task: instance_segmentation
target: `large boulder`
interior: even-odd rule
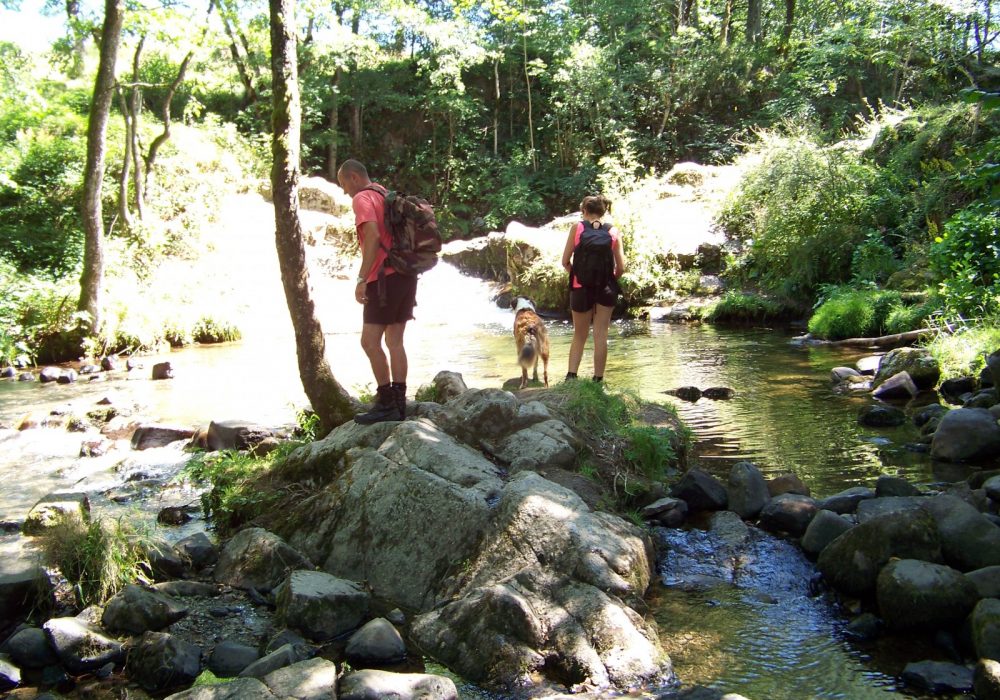
[[[261,680],[249,678],[239,678],[225,683],[196,686],[184,691],[167,696],[166,700],[277,700],[275,696]]]
[[[187,609],[167,595],[134,585],[129,584],[110,600],[105,608],[102,620],[103,626],[109,630],[137,635],[147,631],[157,631],[165,628],[187,615]]]
[[[771,499],[761,512],[759,520],[761,527],[771,530],[787,532],[798,537],[803,534],[817,511],[817,504],[812,498],[798,494],[784,493]]]
[[[873,403],[860,408],[858,414],[858,423],[865,426],[872,427],[892,427],[904,424],[908,420],[905,412],[898,408],[880,403]]]
[[[670,494],[675,497],[684,500],[692,511],[707,510],[722,510],[727,508],[728,498],[726,488],[717,478],[698,468],[693,468],[688,470],[676,484],[671,489]]]
[[[973,583],[979,594],[980,598],[1000,598],[1000,565],[994,565],[971,571],[965,574],[966,578]]]
[[[194,434],[194,430],[187,427],[162,424],[143,424],[138,427],[132,435],[131,442],[132,449],[139,450],[162,447],[177,441],[190,439]]]
[[[973,611],[970,620],[973,644],[977,658],[986,658],[1000,661],[1000,599],[988,598],[978,602]]]
[[[933,629],[958,625],[963,621],[976,604],[978,596],[975,586],[959,572],[949,567],[938,564],[910,559],[899,559],[891,562],[882,569],[877,578],[877,601],[882,618],[889,626],[899,629]]]
[[[80,523],[87,523],[90,519],[90,502],[86,493],[51,493],[40,499],[31,509],[25,519],[22,529],[24,535],[38,535],[50,528],[67,521],[74,521]]]
[[[320,176],[302,177],[299,188],[300,205],[302,209],[320,212],[335,216],[341,216],[351,211],[351,197],[344,192],[338,185]]]
[[[278,536],[261,528],[248,528],[239,532],[226,544],[221,553],[213,575],[217,582],[244,589],[254,588],[267,591],[272,590],[284,580],[290,570],[303,569],[314,569],[312,563]]]
[[[439,400],[444,403],[465,393],[468,389],[461,374],[456,372],[446,371],[441,371],[434,377],[433,382]]]
[[[237,676],[246,668],[260,658],[260,654],[256,648],[231,641],[223,641],[216,645],[208,659],[208,668],[215,676],[223,678]]]
[[[812,555],[817,555],[839,536],[855,525],[833,511],[820,509],[814,516],[802,536],[801,545],[805,552]]]
[[[931,456],[936,459],[953,462],[988,459],[1000,456],[1000,426],[987,408],[958,408],[950,411],[943,416],[935,432],[931,446]]]
[[[974,671],[973,688],[974,697],[978,700],[1000,700],[1000,662],[989,659],[980,659]]]
[[[950,495],[941,495],[927,500],[923,507],[934,517],[938,530],[944,559],[950,565],[962,571],[970,571],[1000,564],[1000,529],[984,515],[960,498]]]
[[[53,584],[43,567],[30,567],[22,570],[0,575],[0,620],[13,621],[25,617],[34,610],[39,609],[43,611],[50,610],[54,603]]]
[[[882,474],[877,478],[875,489],[875,494],[877,498],[895,497],[911,497],[920,495],[920,491],[918,487],[901,477],[886,474]]]
[[[820,500],[817,504],[818,508],[825,510],[829,510],[839,514],[847,514],[856,512],[860,502],[866,500],[871,499],[876,497],[875,491],[867,487],[852,487],[831,496]]]
[[[0,654],[0,693],[16,687],[21,683],[21,674],[20,669],[13,665],[5,655]]]
[[[873,390],[872,394],[875,398],[883,400],[892,400],[903,401],[908,400],[915,396],[919,393],[919,389],[915,383],[907,372],[899,372],[887,378],[883,381]]]
[[[149,631],[144,633],[137,643],[133,646],[128,655],[127,669],[129,676],[148,692],[159,693],[180,687],[189,686],[198,676],[201,670],[201,648],[167,633]]]
[[[453,681],[447,677],[425,674],[406,674],[377,670],[363,670],[348,674],[342,679],[338,696],[339,700],[458,700],[459,696]]]
[[[351,636],[345,649],[345,654],[354,668],[363,668],[373,666],[385,666],[403,661],[406,656],[406,646],[398,630],[386,618],[377,618],[367,623]]]
[[[327,641],[357,627],[367,614],[370,596],[356,584],[320,571],[303,571],[293,571],[275,592],[276,608],[276,618],[279,623],[299,631],[313,641]]]
[[[84,623],[76,618],[65,617],[51,619],[44,623],[43,627],[50,643],[61,663],[70,673],[79,674],[95,670],[110,662],[119,662],[124,656],[124,648],[120,642],[108,636],[102,631]]]
[[[842,534],[822,550],[818,559],[818,568],[826,579],[836,588],[851,595],[863,595],[874,591],[878,574],[882,568],[892,557],[916,559],[938,563],[942,562],[940,537],[933,518],[927,512],[917,509],[883,516],[864,522]]]
[[[336,664],[324,658],[313,658],[276,670],[264,676],[262,680],[275,697],[285,700],[336,700],[337,696],[336,690],[338,674]]]
[[[859,523],[864,523],[882,516],[920,510],[929,499],[924,496],[886,496],[862,501],[858,504],[856,515]]]
[[[728,508],[744,519],[754,519],[767,504],[771,497],[765,480],[757,466],[750,462],[742,461],[733,465],[728,478],[727,490],[728,494]]]
[[[4,643],[4,647],[14,662],[21,668],[33,669],[42,668],[55,664],[57,660],[44,631],[36,627],[24,627],[12,636]]]
[[[906,664],[901,675],[902,680],[908,685],[927,690],[934,694],[953,693],[966,693],[972,690],[973,680],[973,671],[967,667],[951,663],[935,661],[923,661]]]
[[[510,465],[511,470],[515,472],[525,469],[536,470],[545,466],[570,467],[576,459],[577,451],[581,445],[580,441],[565,423],[556,419],[549,419],[517,431],[504,438],[495,450],[496,456]]]
[[[940,367],[936,359],[925,348],[903,347],[889,351],[882,359],[875,377],[874,384],[878,386],[890,377],[904,371],[909,374],[918,389],[925,390],[934,388],[940,378],[941,372]]]
[[[544,668],[570,683],[625,687],[661,679],[670,673],[668,660],[660,648],[656,633],[625,601],[638,603],[650,580],[651,544],[643,533],[615,516],[591,511],[577,495],[530,472],[522,472],[509,483],[498,507],[495,532],[464,575],[444,592],[454,600],[417,618],[410,633],[421,647],[470,679],[500,685],[518,684]]]
[[[251,449],[266,439],[274,436],[273,432],[268,428],[249,421],[239,420],[227,420],[223,421],[210,421],[206,437],[208,450],[212,451],[221,450],[247,450]]]

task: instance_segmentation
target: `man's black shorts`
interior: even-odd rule
[[[417,276],[394,273],[385,276],[381,283],[377,281],[368,283],[366,290],[367,302],[364,307],[363,322],[367,324],[388,325],[406,322],[413,319],[413,309],[416,304],[415,300],[417,281]]]
[[[593,310],[596,304],[608,307],[614,307],[618,297],[617,284],[613,283],[600,288],[591,288],[585,287],[572,289],[570,295],[570,307],[573,312],[584,313]]]

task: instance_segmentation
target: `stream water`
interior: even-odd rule
[[[880,473],[893,473],[923,484],[962,477],[904,446],[917,436],[908,428],[876,430],[858,426],[855,416],[864,399],[836,396],[829,387],[829,369],[858,359],[858,352],[791,344],[788,330],[756,328],[734,330],[630,321],[616,323],[611,331],[607,386],[628,389],[648,400],[671,403],[694,432],[698,446],[691,460],[724,479],[735,460],[750,459],[767,475],[793,471],[820,497],[860,484],[870,485]],[[841,636],[842,621],[828,601],[810,596],[807,586],[813,568],[794,547],[772,537],[755,535],[749,560],[738,580],[726,579],[724,563],[712,561],[712,536],[700,530],[656,532],[668,554],[660,564],[661,583],[651,596],[652,607],[681,681],[738,691],[751,698],[875,698],[903,692],[893,678],[902,668],[891,654],[852,647]],[[0,381],[0,423],[12,424],[28,411],[85,410],[106,394],[122,394],[146,407],[144,413],[164,421],[202,427],[214,419],[243,418],[274,425],[291,423],[305,400],[297,374],[293,337],[272,255],[240,269],[256,283],[245,289],[244,341],[225,345],[188,348],[145,359],[146,365],[168,358],[176,369],[174,380],[153,382],[147,376],[63,385]],[[462,373],[469,387],[497,387],[519,374],[511,333],[512,313],[489,302],[491,287],[441,264],[421,280],[416,321],[406,330],[410,364],[410,394],[444,368]],[[42,428],[20,432],[0,429],[0,520],[19,521],[37,499],[49,491],[80,489],[98,493],[116,481],[110,460],[78,458],[80,434]],[[348,281],[325,277],[313,280],[320,314],[327,336],[329,361],[337,378],[351,390],[371,389],[370,371],[357,341],[361,315]],[[185,459],[178,451],[165,448],[131,456],[133,473],[170,473]],[[551,321],[552,357],[548,376],[558,382],[565,373],[571,329],[565,321]],[[684,385],[732,387],[736,393],[731,400],[684,402],[662,392]],[[156,507],[165,502],[189,502],[197,496],[176,490],[148,495]],[[719,579],[719,585],[681,585],[683,573],[697,570]],[[0,561],[9,560],[17,546],[14,534],[0,536]],[[115,510],[117,502],[100,496],[95,507]],[[589,376],[591,357],[588,349],[579,374]]]

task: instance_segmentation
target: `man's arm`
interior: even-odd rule
[[[355,293],[358,303],[365,304],[367,300],[366,295],[366,279],[371,272],[380,246],[380,238],[377,224],[373,221],[367,221],[362,224],[360,228],[362,260],[358,276]]]

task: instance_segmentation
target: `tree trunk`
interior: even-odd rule
[[[145,158],[145,176],[143,188],[147,192],[156,157],[161,146],[170,138],[171,118],[171,105],[177,90],[183,81],[188,66],[193,54],[190,50],[183,60],[174,79],[171,83],[164,100],[162,115],[163,130],[152,142]]]
[[[339,163],[338,144],[339,112],[339,99],[340,87],[342,83],[343,69],[338,66],[335,72],[331,106],[328,113],[328,125],[330,136],[330,141],[327,148],[327,174],[329,180],[336,182]]]
[[[86,43],[87,35],[80,25],[79,15],[80,11],[80,0],[66,0],[66,8],[67,20],[73,42],[72,49],[72,62],[68,72],[70,78],[79,78],[83,74],[86,49]]]
[[[324,434],[353,417],[351,398],[334,377],[325,356],[325,340],[311,297],[299,211],[298,193],[301,113],[297,74],[295,19],[295,0],[269,0],[273,90],[272,115],[273,132],[272,143],[273,162],[271,175],[276,229],[276,245],[283,286],[295,334],[299,371],[305,392],[321,422]]]
[[[794,23],[796,4],[796,0],[785,0],[785,18],[782,32],[781,45],[783,50],[788,46],[792,32]]]
[[[104,234],[102,200],[102,188],[105,166],[106,130],[115,84],[115,67],[123,19],[124,0],[106,0],[104,22],[101,34],[100,58],[89,116],[87,138],[87,151],[84,177],[82,210],[85,239],[81,292],[77,309],[90,315],[90,333],[95,336],[101,329],[101,311],[104,261],[103,240]]]
[[[747,18],[745,35],[747,43],[759,44],[762,38],[761,21],[761,0],[748,0]]]
[[[901,333],[876,337],[857,337],[834,341],[821,341],[825,344],[836,346],[867,347],[880,348],[892,348],[910,345],[928,336],[940,333],[951,333],[949,326],[942,328],[927,328]]]
[[[128,150],[133,160],[133,175],[135,195],[136,215],[140,221],[144,220],[144,203],[145,181],[141,159],[140,126],[141,122],[140,117],[142,102],[140,85],[140,58],[145,39],[143,35],[136,48],[133,60],[133,84],[131,89],[130,112],[130,129],[126,135],[130,142]]]
[[[499,72],[499,56],[493,62],[495,91],[494,95],[495,99],[493,119],[493,154],[496,158],[498,154],[499,128],[499,122],[500,100],[501,96]]]
[[[726,0],[725,5],[724,16],[720,33],[720,43],[724,46],[728,46],[730,39],[730,35],[732,24],[733,12],[735,0]]]
[[[529,146],[531,155],[532,169],[533,173],[537,171],[537,163],[535,149],[533,127],[533,111],[531,91],[531,83],[528,65],[526,38],[526,33],[522,32],[522,39],[523,57],[524,73],[527,93]]]
[[[125,141],[121,172],[119,179],[118,208],[123,225],[127,228],[131,228],[133,224],[132,214],[129,204],[129,183],[131,175],[132,157],[132,139],[131,135],[133,126],[131,112],[125,98],[123,89],[119,84],[117,94],[125,125]]]

